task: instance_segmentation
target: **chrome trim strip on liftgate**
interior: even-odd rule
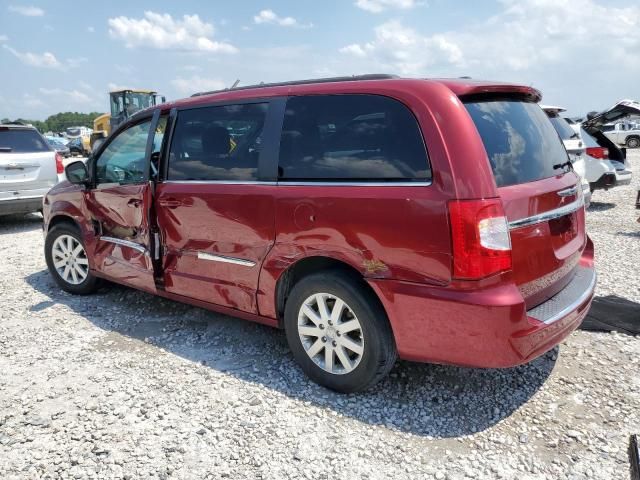
[[[197,254],[198,259],[234,264],[248,267],[252,267],[256,265],[256,263],[252,261],[238,258],[212,254],[210,253],[199,251]]]
[[[581,195],[577,200],[571,203],[550,211],[513,221],[509,222],[509,228],[510,230],[540,223],[561,217],[574,212],[584,207],[584,199]]]
[[[100,240],[127,247],[131,248],[137,251],[146,255],[148,253],[146,249],[143,245],[130,241],[118,238],[106,236],[100,236]]]

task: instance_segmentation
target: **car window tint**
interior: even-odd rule
[[[145,169],[146,163],[145,157],[147,140],[151,121],[145,121],[123,131],[107,145],[100,155],[96,162],[96,177],[97,183],[117,183],[121,184],[140,183],[146,181]]]
[[[168,176],[168,180],[232,180],[237,181],[257,179],[257,173],[262,133],[268,106],[267,102],[251,104],[216,106],[192,109],[179,112],[170,150]]]
[[[550,177],[563,171],[553,167],[568,161],[567,153],[556,131],[541,108],[534,103],[511,100],[487,100],[489,101],[467,102],[465,105],[483,141],[498,187],[530,182]]]
[[[51,148],[41,135],[36,130],[29,129],[0,128],[0,153],[18,153],[41,152],[51,151]]]
[[[280,180],[317,181],[423,181],[430,180],[431,172],[421,132],[416,119],[406,106],[388,97],[373,95],[320,95],[292,97],[288,100],[280,142],[279,175]]]

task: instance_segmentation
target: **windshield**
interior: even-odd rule
[[[558,116],[551,116],[549,118],[555,129],[558,134],[562,140],[567,140],[572,139],[580,137],[570,126],[565,119]]]
[[[28,129],[6,129],[0,128],[0,153],[18,153],[41,152],[51,151],[51,149],[40,134],[34,130]]]
[[[534,103],[511,100],[491,100],[464,103],[483,141],[494,175],[498,187],[526,183],[550,177],[563,172],[557,168],[568,161],[566,150],[542,109]]]
[[[138,111],[148,108],[154,105],[154,98],[152,94],[147,93],[126,91],[128,92],[111,93],[111,114],[113,118],[126,113],[127,118]]]

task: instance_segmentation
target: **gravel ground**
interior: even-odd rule
[[[242,478],[375,479],[400,478],[431,479],[493,478],[544,479],[629,479],[627,448],[629,433],[640,432],[640,339],[620,334],[575,332],[564,344],[528,365],[506,370],[481,370],[398,362],[390,377],[368,394],[339,396],[310,383],[293,362],[282,332],[112,285],[92,297],[71,297],[55,287],[45,268],[41,221],[37,215],[0,219],[0,293],[0,479],[45,478]],[[616,295],[640,303],[640,225],[636,222],[634,185],[597,193],[588,215],[588,227],[596,245],[599,276],[598,295]],[[640,151],[630,160],[636,172],[635,187],[640,184]]]

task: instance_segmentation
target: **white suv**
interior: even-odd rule
[[[51,187],[58,183],[59,174],[63,174],[64,170],[61,156],[51,148],[42,135],[33,127],[20,124],[0,124],[0,215],[35,212],[42,210],[43,197]]]

